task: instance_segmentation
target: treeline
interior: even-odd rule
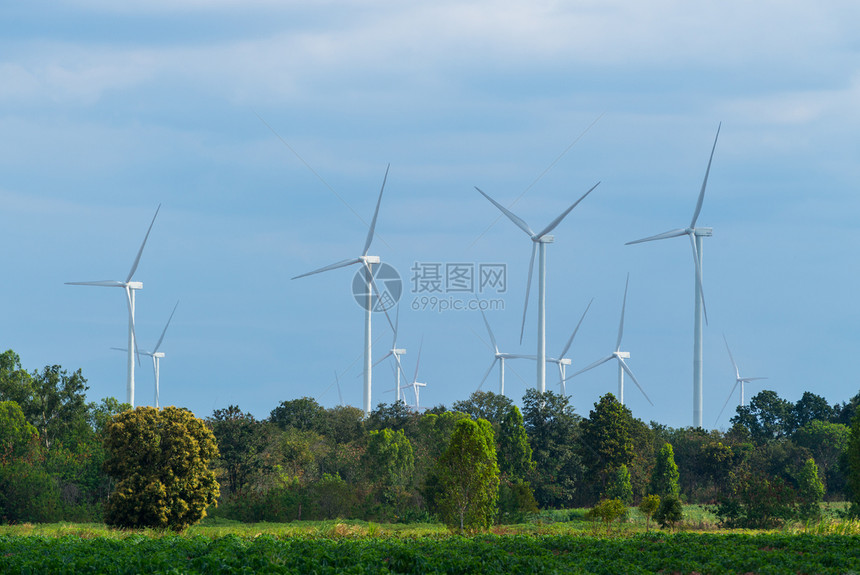
[[[325,408],[309,397],[282,402],[262,421],[234,406],[216,410],[204,419],[217,440],[219,452],[215,470],[221,489],[219,506],[209,514],[244,521],[289,521],[303,519],[353,518],[380,521],[427,521],[441,513],[440,458],[448,451],[458,420],[488,421],[498,465],[497,521],[519,521],[536,510],[594,506],[599,500],[618,499],[629,505],[665,490],[665,476],[674,475],[682,502],[713,504],[727,524],[768,524],[800,509],[815,497],[841,501],[848,497],[850,427],[860,396],[831,407],[823,397],[808,392],[794,404],[769,391],[760,392],[746,407],[738,408],[728,431],[670,427],[637,419],[609,393],[583,415],[577,414],[568,397],[529,390],[517,408],[511,399],[489,392],[476,392],[466,400],[416,413],[401,403],[380,405],[368,416],[354,407]],[[7,521],[99,521],[112,484],[103,469],[102,433],[107,419],[129,407],[109,398],[98,404],[85,402],[86,381],[79,371],[70,374],[56,365],[32,372],[22,370],[18,356],[10,351],[0,354],[0,519]],[[756,503],[771,499],[787,503],[780,509],[758,509]]]

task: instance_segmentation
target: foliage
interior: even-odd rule
[[[389,405],[384,403],[378,404],[376,409],[371,412],[366,421],[366,427],[368,430],[391,429],[395,431],[402,430],[409,432],[408,428],[414,425],[420,416],[410,408],[401,400]]]
[[[367,448],[362,458],[365,469],[384,502],[393,502],[399,490],[407,486],[411,481],[414,468],[414,459],[412,445],[402,430],[394,432],[388,429],[383,429],[378,431],[371,431],[367,443]]]
[[[844,489],[845,477],[839,464],[842,454],[847,450],[850,433],[850,428],[845,424],[814,420],[807,423],[797,430],[792,437],[793,442],[800,447],[805,448],[809,451],[824,476],[827,492],[840,492]]]
[[[490,422],[497,434],[502,421],[508,416],[511,409],[514,405],[513,401],[509,398],[503,395],[490,392],[476,391],[470,395],[468,399],[455,402],[452,405],[452,410],[467,414],[473,419],[484,419]]]
[[[831,420],[835,414],[834,408],[829,405],[825,398],[805,390],[800,400],[794,405],[791,413],[789,435],[794,434],[797,430],[811,422],[816,421],[826,422]]]
[[[448,448],[437,461],[438,494],[436,504],[443,520],[450,528],[457,528],[461,531],[485,529],[490,526],[496,513],[499,485],[499,471],[492,428],[489,422],[480,419],[476,422],[470,419],[464,419],[457,422]]]
[[[498,455],[500,471],[513,481],[523,481],[535,467],[532,457],[532,449],[529,444],[522,415],[517,405],[512,405],[499,425],[498,442]]]
[[[120,527],[138,527],[145,526],[182,530],[205,516],[206,508],[216,502],[219,492],[214,472],[209,469],[210,462],[219,455],[213,433],[189,411],[173,407],[158,409],[150,407],[140,407],[116,415],[106,427],[104,443],[107,454],[104,466],[106,471],[117,483],[108,501],[105,514],[105,523]]]
[[[24,414],[17,402],[11,401],[2,401],[0,405],[0,458],[17,457],[24,455],[30,449],[34,439],[38,440],[38,431],[26,421]]]
[[[660,450],[652,476],[651,491],[664,499],[669,496],[679,497],[680,492],[679,481],[679,471],[674,459],[674,452],[671,444],[667,443]]]
[[[647,495],[641,499],[638,509],[646,518],[646,531],[650,530],[650,521],[652,517],[659,509],[661,501],[659,495]]]
[[[29,522],[54,522],[61,518],[62,509],[59,489],[56,481],[37,460],[28,457],[14,460],[0,465],[0,522],[6,523]]]
[[[294,400],[283,401],[271,412],[269,420],[283,430],[290,428],[305,432],[311,431],[323,435],[328,432],[328,419],[325,408],[319,405],[313,398],[305,397]]]
[[[778,527],[795,518],[796,493],[781,477],[769,478],[744,471],[733,478],[733,484],[730,494],[723,497],[713,510],[723,526],[731,528],[745,528],[766,529]]]
[[[222,485],[227,493],[233,494],[249,484],[254,474],[261,472],[265,466],[261,455],[264,448],[263,424],[259,422],[249,413],[242,413],[238,406],[232,405],[225,409],[215,410],[207,422],[213,433],[219,449],[219,462],[226,478]]]
[[[626,505],[631,505],[633,501],[633,493],[630,478],[630,474],[626,465],[621,465],[614,473],[609,483],[606,494],[606,498],[619,500]]]
[[[586,519],[594,521],[601,520],[609,533],[611,522],[616,521],[622,522],[626,520],[628,512],[627,506],[620,499],[604,499],[600,501],[591,509],[586,514]]]
[[[794,405],[778,396],[774,391],[764,390],[751,398],[748,406],[738,406],[737,415],[730,420],[733,425],[737,425],[745,429],[754,442],[761,443],[774,439],[778,439],[790,435],[793,429]]]
[[[538,512],[538,506],[529,482],[518,479],[513,481],[504,477],[500,480],[499,495],[499,523],[522,523],[531,515]]]
[[[130,404],[123,402],[119,402],[115,397],[102,398],[100,403],[91,402],[87,405],[88,415],[87,419],[91,427],[97,436],[101,436],[106,426],[113,416],[128,410],[132,409]]]
[[[659,523],[663,528],[668,527],[673,530],[677,524],[683,517],[683,508],[680,499],[675,495],[670,494],[661,498],[659,506],[654,516],[655,521]]]
[[[819,470],[814,460],[810,458],[805,463],[797,479],[798,485],[798,492],[799,514],[802,519],[818,519],[821,517],[820,504],[824,498],[825,488],[819,476]]]
[[[852,504],[851,509],[852,515],[856,517],[860,516],[860,411],[857,411],[854,416],[851,422],[851,429],[847,447],[845,454],[849,492]]]
[[[630,433],[632,417],[630,410],[621,404],[612,393],[607,393],[595,404],[588,417],[581,422],[582,433],[579,450],[586,472],[586,476],[604,492],[613,471],[632,462],[634,454],[633,443]]]

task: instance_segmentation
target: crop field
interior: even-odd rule
[[[640,533],[609,537],[586,534],[529,534],[457,536],[436,532],[368,535],[367,530],[337,523],[325,534],[272,532],[207,536],[198,534],[174,535],[112,532],[103,534],[89,530],[59,530],[53,535],[0,535],[0,573],[112,573],[290,573],[302,574],[345,573],[607,573],[773,573],[860,573],[860,536],[775,533]]]

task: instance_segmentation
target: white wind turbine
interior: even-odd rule
[[[292,280],[352,265],[357,263],[363,266],[366,285],[365,321],[364,378],[364,384],[363,407],[366,414],[371,412],[371,385],[372,363],[371,349],[372,345],[371,332],[371,317],[373,310],[373,297],[374,292],[380,300],[380,306],[387,315],[386,307],[381,304],[380,293],[374,280],[372,265],[381,263],[379,256],[369,256],[368,254],[373,238],[383,192],[387,177],[389,166],[386,170],[376,207],[367,235],[362,255],[356,258],[346,259],[313,271],[293,277]]]
[[[693,371],[693,426],[702,428],[703,401],[702,397],[703,365],[703,317],[707,323],[707,312],[705,307],[702,283],[702,238],[712,236],[713,229],[709,227],[696,227],[696,222],[701,211],[710,169],[720,130],[721,123],[718,128],[692,220],[688,227],[669,231],[653,236],[629,242],[626,245],[682,236],[689,236],[695,264],[694,329]]]
[[[725,335],[723,335],[726,348],[733,366],[735,372],[736,378],[735,384],[730,392],[730,393],[715,422],[715,425],[720,418],[736,388],[740,385],[740,405],[741,407],[745,406],[744,384],[754,381],[768,379],[767,377],[741,377],[736,363],[729,348]]]
[[[498,360],[500,366],[499,371],[500,375],[499,394],[504,396],[505,392],[504,380],[505,376],[505,359],[530,359],[535,360],[536,356],[523,355],[519,354],[513,354],[500,352],[495,338],[483,310],[478,306],[489,335],[494,351],[494,358],[492,362],[478,386],[479,391]]]
[[[138,350],[138,354],[151,357],[153,361],[155,387],[154,404],[156,408],[160,407],[159,403],[160,383],[160,359],[166,357],[164,353],[158,351],[175,312],[179,302],[177,301],[169,318],[155,346],[152,351],[146,351]],[[111,348],[114,350],[126,352],[126,348]]]
[[[554,237],[548,234],[589,194],[601,183],[598,182],[574,203],[542,230],[536,233],[530,228],[526,222],[476,187],[479,192],[492,203],[519,228],[528,234],[533,243],[533,247],[529,267],[529,272],[521,330],[520,343],[522,341],[536,251],[539,251],[539,259],[538,274],[539,278],[537,348],[537,390],[543,394],[546,390],[546,343],[545,339],[546,257],[546,244],[554,242]]]
[[[610,355],[593,363],[569,377],[566,379],[571,379],[579,375],[613,359],[618,360],[618,400],[623,406],[624,402],[624,374],[628,374],[637,387],[649,403],[653,406],[653,404],[631,370],[624,360],[630,358],[630,353],[621,351],[621,343],[623,335],[624,319],[626,307],[626,299],[629,283],[629,275],[628,273],[624,296],[615,351]]]
[[[396,402],[401,401],[401,389],[400,376],[403,370],[400,357],[406,354],[406,348],[397,348],[397,339],[399,323],[399,306],[398,304],[393,332],[392,346],[388,353],[374,363],[373,366],[374,367],[389,357],[394,357],[395,363],[395,384]]]
[[[559,383],[562,396],[566,396],[566,387],[565,383],[566,377],[566,367],[571,365],[571,360],[565,357],[566,353],[568,352],[577,333],[590,307],[593,302],[593,298],[592,298],[582,315],[578,323],[562,351],[557,358],[548,358],[547,361],[558,365],[560,378]]]
[[[428,386],[426,383],[418,382],[417,380],[420,363],[421,353],[423,346],[423,340],[420,346],[413,378],[412,383],[404,385],[403,389],[411,388],[413,390],[415,401],[414,410],[419,411],[420,409],[419,392],[420,388]]]
[[[134,325],[135,291],[143,288],[143,282],[131,281],[137,268],[146,243],[161,206],[159,204],[129,273],[125,280],[108,280],[84,282],[66,282],[66,285],[77,285],[107,287],[117,287],[125,289],[128,308],[129,326],[128,334],[127,389],[126,401],[134,408],[134,355],[137,348]]]

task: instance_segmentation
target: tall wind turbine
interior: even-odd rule
[[[418,382],[417,380],[420,363],[421,353],[423,346],[423,340],[421,345],[420,345],[413,378],[412,383],[404,385],[404,389],[412,388],[415,399],[415,403],[414,407],[416,411],[420,410],[419,392],[420,388],[428,386],[426,383]]]
[[[549,234],[583,199],[595,189],[600,181],[575,202],[541,231],[536,233],[529,227],[527,223],[490,197],[480,189],[476,187],[479,192],[493,204],[518,227],[528,235],[533,243],[529,269],[529,274],[525,299],[520,341],[522,341],[536,251],[539,251],[539,259],[538,274],[539,278],[537,350],[537,389],[543,394],[546,390],[546,356],[545,325],[546,269],[546,244],[554,242],[554,237]]]
[[[478,306],[489,335],[494,351],[494,358],[478,387],[480,389],[492,370],[498,360],[500,367],[499,371],[500,375],[499,394],[504,396],[505,390],[504,386],[505,370],[505,359],[530,359],[535,360],[537,356],[532,356],[517,354],[504,353],[500,352],[494,335],[491,329],[483,310]]]
[[[400,376],[403,370],[400,357],[406,354],[406,349],[397,347],[397,339],[399,323],[399,305],[398,305],[393,332],[392,346],[388,353],[374,363],[373,366],[374,367],[389,357],[394,357],[395,363],[395,380],[396,402],[401,401],[401,389]]]
[[[581,317],[578,323],[562,351],[557,358],[548,358],[547,361],[558,365],[560,378],[559,383],[562,395],[566,397],[566,387],[565,383],[566,377],[566,367],[571,365],[571,359],[564,357],[570,348],[575,337],[594,299],[592,298]]]
[[[653,406],[653,404],[624,360],[630,358],[630,353],[621,351],[621,343],[623,335],[624,319],[626,307],[626,299],[629,283],[629,273],[625,285],[625,289],[617,340],[615,351],[610,355],[593,363],[566,379],[571,379],[579,375],[613,359],[618,360],[618,400],[623,406],[624,402],[624,373],[630,376],[634,383],[649,403]]]
[[[382,197],[390,165],[386,169],[384,178],[373,217],[367,235],[363,251],[361,256],[340,261],[307,273],[296,276],[291,279],[296,279],[327,271],[358,264],[363,266],[366,285],[365,320],[364,379],[364,386],[363,407],[366,414],[370,414],[371,408],[372,341],[371,336],[371,317],[373,310],[373,293],[381,295],[374,280],[372,265],[381,263],[379,256],[369,256],[368,254],[373,238]],[[380,305],[384,312],[386,307]]]
[[[129,273],[125,280],[108,280],[84,282],[66,282],[66,285],[79,285],[105,287],[119,287],[125,290],[128,308],[129,326],[128,335],[127,390],[126,401],[134,408],[134,355],[137,348],[134,325],[135,291],[143,288],[143,283],[134,281],[132,279],[137,268],[146,243],[161,206],[159,204]]]
[[[744,384],[754,381],[768,379],[767,377],[740,377],[739,369],[730,351],[725,335],[723,335],[726,348],[735,371],[736,381],[730,393],[715,422],[716,423],[720,418],[736,388],[740,385],[740,405],[741,407],[745,406],[744,391]]]
[[[703,401],[702,396],[703,366],[703,317],[707,323],[707,312],[705,307],[702,283],[702,238],[712,236],[712,227],[696,227],[697,220],[702,208],[709,173],[720,130],[721,124],[719,124],[698,199],[691,222],[688,227],[669,231],[653,236],[629,242],[626,245],[683,236],[689,236],[695,265],[694,327],[693,366],[693,426],[702,427]]]

